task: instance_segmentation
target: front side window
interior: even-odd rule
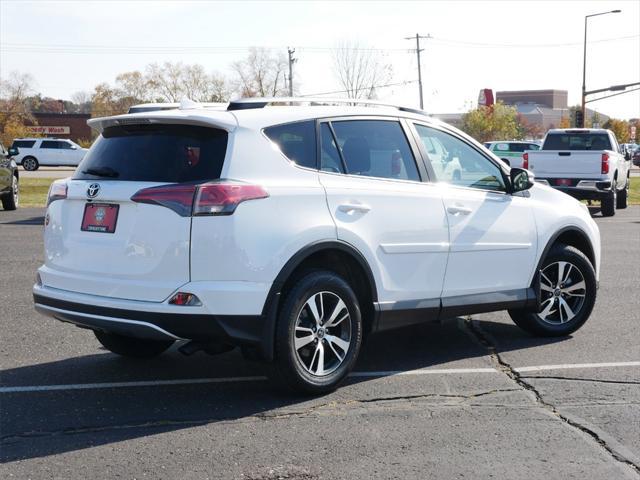
[[[400,123],[396,121],[374,120],[349,120],[332,122],[332,126],[341,156],[342,162],[347,174],[383,178],[419,181],[420,179],[415,160],[408,142]]]
[[[72,144],[65,142],[60,141],[56,143],[58,144],[58,147],[56,148],[61,149],[72,149]]]
[[[281,152],[290,160],[303,167],[312,168],[316,169],[316,140],[315,121],[305,121],[270,127],[264,129],[265,135],[280,148]]]
[[[416,130],[424,146],[427,157],[427,161],[431,166],[438,182],[442,182],[457,186],[497,191],[505,191],[505,185],[501,171],[498,167],[472,147],[454,136],[436,129],[416,124]],[[439,148],[432,148],[437,144]]]

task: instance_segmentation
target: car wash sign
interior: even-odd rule
[[[484,106],[491,107],[494,103],[494,99],[493,90],[491,89],[481,89],[479,93],[478,100],[478,105],[480,106]]]
[[[56,135],[70,135],[70,126],[30,126],[26,128],[30,134]]]

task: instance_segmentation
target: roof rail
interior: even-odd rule
[[[424,110],[371,100],[339,98],[311,97],[255,97],[251,98],[246,98],[230,101],[227,110],[231,111],[236,110],[259,109],[273,103],[302,103],[325,104],[340,104],[365,105],[394,108],[400,111],[424,115],[429,115]]]

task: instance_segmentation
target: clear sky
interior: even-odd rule
[[[587,90],[640,81],[640,0],[574,1],[301,1],[128,1],[0,0],[0,75],[5,77],[12,69],[33,74],[38,92],[56,98],[68,98],[78,90],[91,91],[99,82],[113,83],[118,73],[142,69],[151,62],[177,61],[202,64],[207,70],[229,73],[229,63],[244,57],[249,46],[265,46],[286,52],[287,45],[296,48],[295,83],[300,94],[311,94],[341,89],[332,70],[332,47],[342,40],[357,40],[381,51],[394,70],[393,82],[416,81],[415,43],[403,38],[418,33],[434,37],[424,42],[423,67],[425,109],[433,113],[460,112],[475,104],[480,89],[508,90],[553,88],[569,90],[569,104],[580,103],[584,15],[621,8],[622,13],[589,18],[587,56]],[[591,108],[618,118],[640,117],[640,90],[590,104]],[[418,104],[417,83],[378,89],[379,99],[414,106]]]

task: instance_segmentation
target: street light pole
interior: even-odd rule
[[[581,103],[582,119],[583,125],[579,125],[579,127],[584,127],[585,122],[586,118],[586,57],[587,35],[587,22],[588,18],[596,16],[604,15],[612,13],[620,13],[622,10],[616,10],[587,15],[585,16],[584,27],[584,34],[583,57],[583,69],[582,92],[582,99]]]

